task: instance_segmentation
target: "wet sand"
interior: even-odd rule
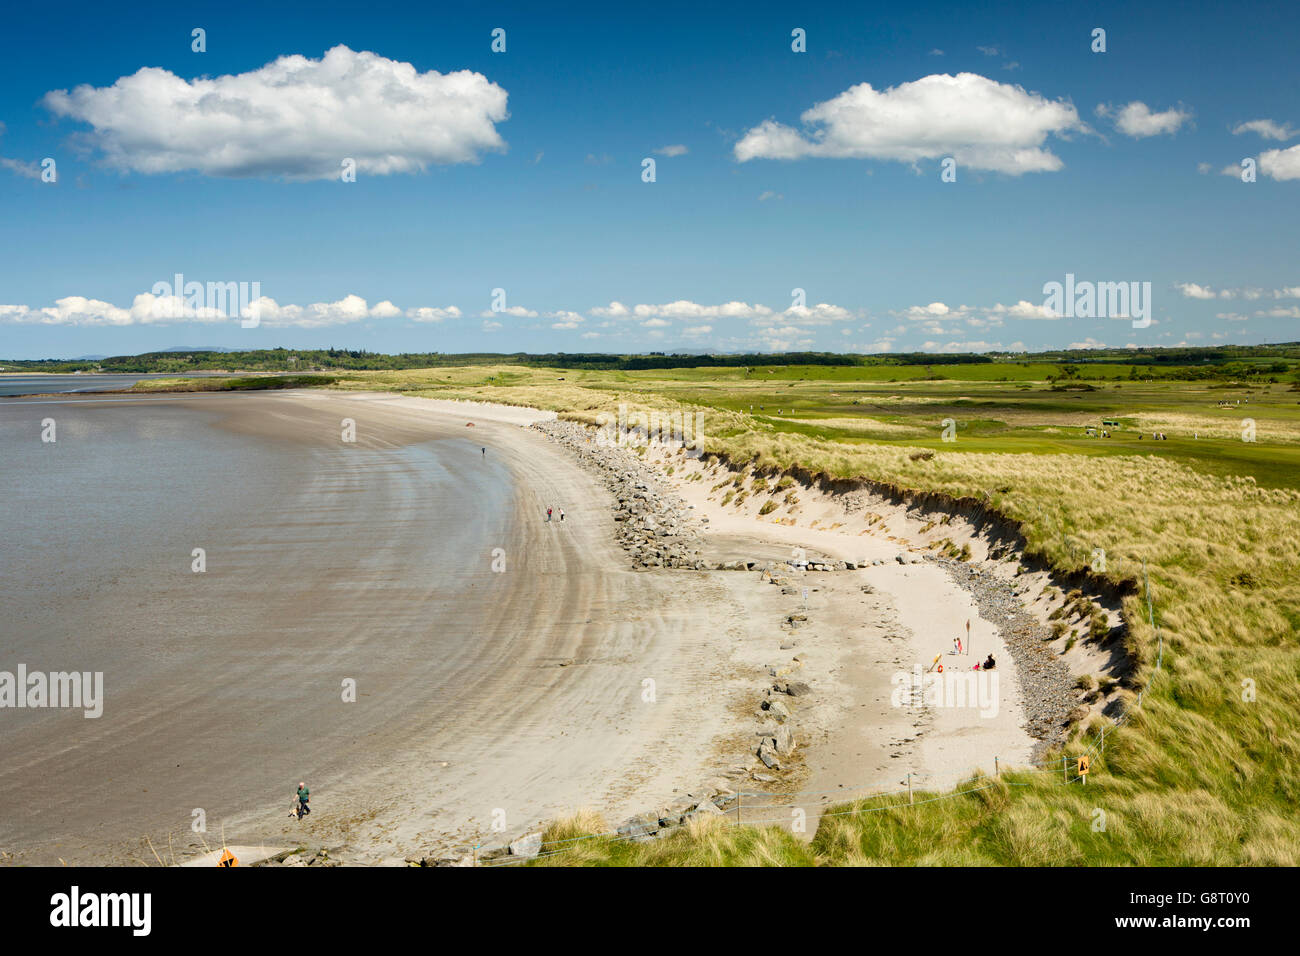
[[[27,465],[25,517],[5,532],[44,536],[46,558],[65,570],[42,581],[23,557],[6,562],[7,631],[0,668],[104,670],[105,714],[95,721],[70,711],[0,711],[0,847],[9,863],[149,863],[182,858],[225,843],[344,846],[352,862],[393,863],[428,846],[500,840],[583,806],[630,814],[717,770],[722,739],[736,736],[724,688],[737,671],[728,639],[744,609],[727,584],[709,576],[634,573],[616,546],[606,495],[558,449],[520,424],[538,413],[454,407],[391,396],[287,392],[77,400],[75,405],[0,404],[0,438],[17,441],[49,414],[60,420],[59,445],[39,450],[65,457]],[[178,412],[221,451],[227,440],[254,446],[275,468],[216,474],[206,496],[176,491],[189,463],[168,458]],[[81,467],[106,458],[92,444],[161,410],[168,427],[141,444],[138,465],[79,482]],[[287,815],[299,779],[311,785],[313,814],[300,824]],[[206,548],[207,572],[191,572],[191,548]],[[356,420],[356,442],[341,442],[341,419]],[[67,513],[100,518],[83,535]],[[546,507],[565,508],[566,522],[545,522]],[[344,702],[344,680],[356,681],[356,700]],[[196,809],[206,818],[206,833],[193,831]]]
[[[40,541],[44,554],[0,567],[8,612],[0,668],[105,670],[106,714],[0,711],[0,849],[9,863],[148,863],[188,859],[219,845],[328,847],[346,862],[398,864],[407,856],[458,855],[474,845],[497,845],[583,807],[597,809],[609,823],[668,804],[707,779],[779,795],[756,803],[746,822],[790,823],[792,804],[806,811],[809,838],[825,805],[914,780],[918,787],[950,785],[977,767],[1023,762],[1029,750],[1013,671],[1003,671],[1000,714],[892,706],[890,675],[927,663],[971,618],[978,648],[1003,650],[995,628],[980,619],[971,599],[935,566],[893,563],[852,572],[798,574],[810,622],[796,632],[781,623],[805,603],[747,572],[632,571],[616,540],[609,493],[567,451],[526,425],[545,412],[375,394],[304,391],[0,402],[0,442],[32,442],[44,415],[59,419],[58,447],[18,446],[25,499],[6,510],[6,540]],[[762,522],[723,510],[685,470],[669,481],[710,523],[703,543],[711,560],[785,561],[795,546],[852,560],[893,557],[900,539]],[[753,753],[772,664],[814,687],[795,707],[798,750],[781,776],[770,780]],[[301,778],[312,787],[314,813],[301,823],[288,816],[293,789]],[[192,574],[190,552],[206,547],[208,571]],[[355,421],[356,442],[340,441],[344,418]],[[565,522],[544,520],[547,507],[565,509]],[[355,702],[343,701],[347,680],[356,681]],[[108,454],[130,438],[132,456]],[[190,826],[201,808],[207,832]]]

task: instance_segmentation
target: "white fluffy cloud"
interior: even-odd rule
[[[554,320],[550,328],[557,330],[572,330],[578,328],[585,320],[581,314],[572,311],[561,310],[557,311],[544,313],[546,317]]]
[[[1258,163],[1260,172],[1278,181],[1300,179],[1300,144],[1284,150],[1278,149],[1265,151],[1260,154]]]
[[[168,325],[182,323],[232,323],[256,314],[260,327],[320,328],[348,324],[370,319],[386,319],[402,316],[403,312],[389,300],[383,300],[372,307],[361,297],[350,294],[337,301],[305,305],[281,304],[266,296],[239,302],[236,298],[222,299],[220,306],[203,304],[198,300],[169,295],[142,293],[135,296],[129,309],[105,301],[78,296],[59,298],[53,306],[31,308],[25,305],[0,305],[0,324],[92,326]],[[408,310],[403,314],[416,321],[439,321],[443,318],[460,316],[460,310],[451,306],[444,308],[421,307]]]
[[[945,304],[941,302],[933,302],[925,306],[912,306],[900,313],[909,319],[925,320],[948,315],[952,310]]]
[[[406,310],[406,315],[414,321],[424,323],[437,323],[449,318],[460,318],[462,313],[458,307],[450,306],[445,308],[429,307],[419,307]]]
[[[1053,101],[1015,85],[999,83],[977,74],[963,73],[956,75],[936,74],[881,91],[864,82],[804,112],[800,118],[809,131],[805,133],[769,119],[745,133],[733,150],[740,162],[758,158],[793,159],[806,157],[869,158],[909,162],[951,156],[963,167],[1017,174],[1061,169],[1062,161],[1042,146],[1047,136],[1084,128],[1072,103]]]
[[[1033,320],[1056,320],[1062,317],[1045,305],[1036,305],[1025,300],[1020,300],[1010,307],[997,302],[993,307],[977,308],[966,305],[949,306],[942,302],[933,302],[924,306],[913,306],[891,313],[897,317],[918,321],[933,321],[937,319],[964,319],[969,326],[984,327],[1001,325],[1002,318]]]
[[[1189,282],[1176,285],[1184,297],[1205,300],[1218,298],[1223,299],[1233,299],[1239,297],[1252,301],[1271,296],[1273,299],[1300,298],[1300,286],[1285,287],[1269,290],[1251,287],[1245,287],[1215,291],[1211,287]]]
[[[338,45],[316,60],[299,55],[284,56],[248,73],[185,80],[162,68],[146,67],[101,89],[87,85],[47,93],[42,102],[54,113],[91,124],[91,140],[115,168],[150,174],[189,171],[220,177],[281,176],[295,180],[338,178],[344,159],[353,159],[360,174],[378,175],[415,172],[434,164],[475,162],[484,151],[505,149],[494,124],[507,119],[507,92],[475,71],[420,72],[411,64]]]
[[[1154,112],[1142,101],[1133,101],[1117,110],[1107,105],[1099,105],[1096,111],[1098,116],[1106,117],[1114,116],[1116,127],[1119,131],[1133,138],[1144,138],[1157,135],[1174,133],[1193,116],[1191,112],[1177,106],[1161,112]]]
[[[773,327],[780,324],[803,327],[827,324],[854,319],[857,313],[837,305],[822,302],[811,306],[792,306],[782,311],[760,304],[734,301],[713,305],[699,304],[688,299],[659,304],[637,304],[630,307],[618,301],[613,301],[607,306],[593,308],[588,311],[594,316],[615,320],[639,320],[643,325],[666,326],[672,321],[686,321],[707,322],[728,319],[750,320],[756,326]]]
[[[978,341],[951,341],[944,343],[929,341],[924,342],[921,351],[945,353],[974,353],[987,352],[1001,349],[1001,342]]]
[[[200,307],[192,309],[182,319],[183,300],[173,296],[155,296],[149,292],[135,296],[130,308],[122,308],[106,301],[78,296],[69,296],[55,300],[54,305],[34,309],[24,305],[8,304],[0,306],[0,323],[34,325],[106,326],[125,326],[155,324],[170,324],[180,321],[209,323],[227,321],[232,317],[215,308]]]
[[[668,157],[676,157],[688,153],[688,147],[681,144],[671,144],[655,150],[654,153]]]
[[[1259,119],[1241,123],[1232,129],[1234,136],[1249,132],[1255,133],[1265,138],[1282,141],[1289,139],[1298,133],[1287,123],[1278,123],[1270,119]]]
[[[988,311],[995,314],[1004,314],[1012,318],[1025,319],[1055,320],[1061,317],[1054,310],[1044,305],[1036,305],[1024,300],[1020,300],[1012,306],[1004,306],[999,303]]]

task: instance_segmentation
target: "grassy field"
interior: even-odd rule
[[[602,829],[591,816],[558,822],[548,833],[552,865],[719,864],[1300,865],[1300,652],[1300,396],[1293,371],[1270,382],[1142,381],[1121,365],[1109,381],[1062,378],[1061,366],[1005,366],[716,369],[637,372],[491,367],[341,374],[333,387],[536,405],[587,420],[622,403],[646,410],[703,409],[706,450],[780,467],[798,465],[840,477],[863,476],[909,488],[980,498],[1022,525],[1031,549],[1064,570],[1082,567],[1094,548],[1105,548],[1110,576],[1141,581],[1148,570],[1155,627],[1141,595],[1125,599],[1126,642],[1139,667],[1125,692],[1132,718],[1109,734],[1086,787],[1065,782],[1060,772],[1006,772],[999,780],[976,779],[950,793],[925,795],[914,805],[884,797],[831,808],[809,847],[778,826],[759,829],[698,822],[669,839],[641,846],[607,838],[572,840]],[[1111,722],[1098,716],[1065,745],[1067,755],[1087,750]],[[1084,429],[1104,418],[1121,421],[1110,438],[1088,438]],[[944,419],[952,419],[954,441],[943,441]],[[1242,440],[1247,418],[1254,421],[1254,441]],[[912,459],[916,448],[932,449],[934,457]]]

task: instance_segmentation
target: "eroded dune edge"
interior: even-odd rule
[[[910,786],[952,787],[971,776],[1036,763],[1076,725],[1098,714],[1118,718],[1133,669],[1120,602],[1138,586],[1089,572],[1062,575],[1028,550],[1018,525],[976,499],[915,492],[867,479],[833,479],[804,470],[765,468],[643,436],[641,441],[613,442],[587,423],[550,418],[529,425],[563,448],[607,489],[618,541],[632,568],[649,575],[705,575],[725,579],[747,610],[737,679],[716,688],[738,720],[721,727],[716,749],[729,766],[704,780],[681,780],[682,790],[618,823],[599,808],[578,818],[588,829],[638,841],[661,839],[702,817],[730,817],[733,822],[784,825],[803,809],[800,832],[811,838],[821,811],[837,802]],[[906,696],[899,706],[900,675],[932,680],[940,667],[966,675],[990,653],[999,661],[996,712]],[[565,851],[543,843],[540,828],[517,839],[474,848],[474,853],[416,852],[406,862],[425,866],[520,862]]]

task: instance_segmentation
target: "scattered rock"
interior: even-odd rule
[[[542,844],[542,834],[539,832],[526,835],[508,845],[509,855],[526,859],[532,859],[540,853]]]

